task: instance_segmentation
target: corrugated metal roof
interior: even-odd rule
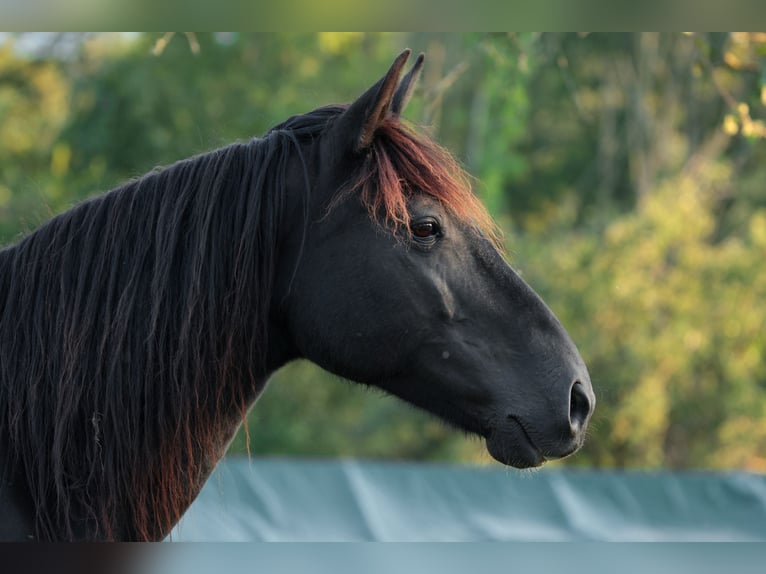
[[[170,538],[176,541],[548,541],[571,540],[629,541],[731,541],[766,540],[766,476],[736,472],[724,473],[616,472],[545,469],[535,472],[521,472],[496,466],[487,467],[347,460],[247,459],[229,457],[222,462]]]

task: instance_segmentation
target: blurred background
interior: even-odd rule
[[[380,77],[403,47],[427,53],[424,77],[406,115],[454,153],[476,178],[475,189],[503,228],[510,261],[548,303],[572,335],[588,365],[599,402],[586,446],[578,455],[554,464],[605,468],[732,469],[766,472],[766,165],[766,33],[488,34],[373,33],[249,34],[81,34],[0,34],[0,244],[10,243],[75,202],[177,159],[258,135],[285,118],[328,103],[349,102]],[[338,379],[303,361],[277,372],[248,419],[250,454],[491,463],[482,444],[397,401]],[[241,434],[232,445],[232,453],[245,453],[247,440]]]

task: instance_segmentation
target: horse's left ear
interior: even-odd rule
[[[375,132],[390,110],[395,96],[399,94],[397,88],[402,70],[411,52],[410,49],[405,49],[395,60],[386,75],[351,104],[339,119],[336,125],[342,138],[349,138],[354,152],[359,152],[369,147],[373,140]]]

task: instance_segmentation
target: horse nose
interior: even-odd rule
[[[577,436],[584,432],[589,418],[595,405],[595,398],[591,390],[589,394],[585,384],[577,379],[572,385],[570,390],[569,417],[570,428],[573,436]]]

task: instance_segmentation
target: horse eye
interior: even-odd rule
[[[423,238],[427,238],[435,236],[439,233],[440,229],[437,222],[428,220],[430,221],[422,221],[414,223],[411,227],[412,234],[416,237]]]

